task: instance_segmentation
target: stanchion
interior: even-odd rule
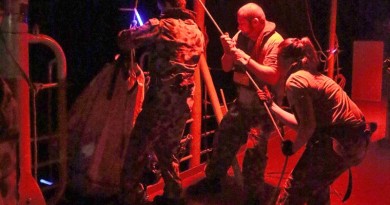
[[[379,141],[379,145],[382,147],[386,148],[390,148],[390,58],[389,58],[384,61],[385,67],[385,79],[386,93],[384,97],[387,98],[386,113],[386,125],[385,136]]]
[[[386,75],[387,79],[386,81],[387,91],[386,95],[387,101],[387,107],[386,124],[385,138],[387,141],[389,146],[390,144],[390,59],[388,59],[389,63],[389,64],[386,70]]]

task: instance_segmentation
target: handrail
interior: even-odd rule
[[[59,152],[59,160],[60,164],[59,175],[58,190],[54,196],[49,200],[49,204],[56,204],[64,193],[66,187],[67,179],[67,161],[66,157],[67,141],[67,124],[66,89],[66,79],[67,69],[66,58],[64,53],[60,45],[52,38],[46,35],[40,34],[32,35],[32,33],[29,37],[29,44],[42,44],[47,46],[54,52],[55,58],[57,62],[57,70],[58,92],[57,102],[58,104],[58,118]]]

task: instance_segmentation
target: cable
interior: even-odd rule
[[[319,55],[319,60],[324,63],[324,67],[323,69],[325,72],[328,64],[328,61],[332,54],[335,59],[336,65],[336,74],[334,79],[343,89],[345,86],[346,82],[345,77],[340,74],[339,64],[339,60],[338,56],[339,52],[339,47],[337,33],[336,36],[335,48],[333,51],[329,51],[329,56],[326,55],[316,37],[314,31],[310,14],[309,13],[309,4],[307,0],[304,0],[306,9],[306,13],[308,21],[310,31],[314,41],[320,50],[318,51]]]
[[[271,205],[271,204],[277,196],[277,194],[284,176],[287,166],[288,162],[288,156],[286,156],[284,162],[283,167],[281,173],[281,177],[280,175],[279,180],[275,189],[272,193],[270,199],[269,201],[268,199],[268,204],[266,205]]]
[[[319,51],[318,52],[320,61],[324,63],[324,68],[328,67],[327,66],[327,59],[328,59],[327,55],[326,55],[317,39],[315,34],[314,31],[310,14],[309,13],[309,4],[307,0],[304,0],[306,9],[306,14],[309,26],[309,29],[313,39],[319,49]]]

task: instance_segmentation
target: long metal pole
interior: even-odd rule
[[[1,27],[1,33],[5,43],[5,53],[2,57],[5,63],[4,68],[8,71],[5,71],[7,77],[16,83],[10,87],[15,94],[18,105],[19,139],[19,165],[18,198],[18,204],[22,205],[26,204],[33,205],[42,205],[46,204],[45,200],[39,187],[32,175],[31,154],[31,133],[30,110],[30,90],[31,83],[29,80],[29,39],[27,18],[28,10],[28,0],[5,0],[5,17],[3,20]]]
[[[202,55],[200,59],[200,70],[204,81],[206,86],[207,91],[209,95],[210,99],[213,109],[215,115],[217,120],[218,124],[222,121],[223,115],[221,107],[214,84],[213,83],[211,75],[209,71],[209,67],[208,66],[204,55]]]
[[[335,45],[336,43],[336,34],[337,16],[337,0],[331,0],[331,8],[330,19],[329,46],[329,53],[327,65],[327,76],[333,79],[334,77],[334,71],[335,57],[335,53],[337,53],[337,49]]]
[[[200,2],[199,3],[210,18],[210,19],[213,23],[217,29],[220,33],[222,36],[223,32],[219,26],[210,13],[205,5],[202,1],[203,0],[199,0],[196,2]],[[205,3],[205,0],[204,1]]]
[[[56,75],[58,83],[57,102],[58,105],[57,116],[58,123],[57,132],[59,135],[59,155],[60,167],[58,171],[59,173],[59,179],[57,192],[53,195],[48,203],[55,204],[59,201],[63,194],[65,190],[67,182],[67,118],[67,111],[66,88],[67,66],[65,55],[60,45],[52,38],[48,36],[40,34],[41,35],[30,35],[29,42],[31,44],[41,44],[46,46],[51,49],[54,53],[57,64],[57,71]]]
[[[200,63],[194,73],[195,82],[194,105],[193,104],[192,117],[193,121],[191,127],[191,132],[192,138],[190,146],[190,152],[192,157],[190,160],[190,168],[200,165],[201,157],[200,158],[201,152],[201,135],[202,113],[202,88],[201,83],[202,85],[200,70]],[[204,22],[204,15],[205,17],[204,11],[197,2],[194,2],[194,10],[196,13],[196,22],[203,33],[205,33]]]

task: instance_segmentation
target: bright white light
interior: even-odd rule
[[[40,178],[39,182],[46,185],[50,185],[49,186],[53,185],[53,182],[47,181],[49,180],[41,179]]]
[[[134,9],[135,14],[138,22],[141,27],[143,24],[143,22],[137,10],[138,9]]]

